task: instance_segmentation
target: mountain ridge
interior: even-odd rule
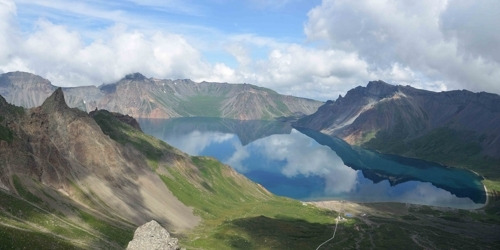
[[[188,79],[171,80],[165,79],[148,78],[139,73],[132,73],[114,83],[104,84],[99,86],[67,87],[63,88],[69,106],[78,108],[84,111],[89,112],[97,108],[130,115],[137,118],[166,118],[200,116],[228,118],[243,120],[266,120],[289,116],[299,116],[313,113],[322,103],[314,100],[278,94],[272,90],[249,84],[236,84],[209,82],[196,83]],[[47,80],[33,74],[24,72],[11,72],[0,75],[0,95],[4,96],[8,102],[28,108],[37,106],[57,88]]]
[[[383,152],[434,161],[453,166],[470,166],[480,161],[482,165],[492,164],[499,167],[500,156],[500,96],[484,92],[476,93],[465,90],[460,90],[437,92],[417,89],[409,86],[391,85],[381,81],[373,81],[368,83],[366,87],[359,86],[348,91],[344,97],[340,96],[337,100],[326,102],[316,113],[299,119],[293,126],[312,129],[328,135],[338,137],[352,145],[357,145]],[[483,174],[497,176],[496,167],[488,167],[488,170],[482,169]]]

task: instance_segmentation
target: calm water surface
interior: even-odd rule
[[[142,119],[138,121],[145,133],[152,135],[192,155],[212,156],[229,165],[255,182],[259,183],[275,194],[306,201],[338,199],[361,202],[400,202],[461,208],[477,208],[483,206],[486,199],[484,190],[479,177],[468,171],[453,168],[449,168],[428,162],[400,157],[380,154],[351,146],[340,140],[329,137],[314,131],[293,129],[288,123],[273,121],[241,121],[213,118],[180,118],[168,120]]]

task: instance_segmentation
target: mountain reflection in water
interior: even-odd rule
[[[302,200],[317,200],[340,199],[361,202],[401,202],[461,208],[477,208],[482,206],[486,199],[484,190],[479,177],[465,170],[444,167],[434,163],[394,156],[380,154],[351,146],[341,140],[332,138],[315,131],[302,129],[292,129],[289,123],[276,121],[242,121],[214,118],[180,118],[167,120],[149,119],[140,119],[139,122],[145,133],[152,135],[190,154],[212,156],[229,165],[252,180],[262,185],[275,194]]]

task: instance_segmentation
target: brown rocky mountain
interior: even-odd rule
[[[169,226],[169,230],[180,231],[193,228],[201,220],[193,214],[192,209],[180,202],[169,190],[160,178],[150,167],[145,156],[132,147],[121,145],[102,132],[98,124],[86,113],[75,108],[70,108],[66,105],[62,89],[58,88],[41,106],[26,110],[6,103],[4,99],[0,97],[0,134],[5,135],[0,137],[0,187],[10,193],[16,193],[29,200],[44,204],[46,210],[60,213],[69,218],[76,218],[76,224],[83,210],[93,214],[102,220],[127,228],[134,225],[140,225],[152,219]],[[177,160],[187,156],[173,149],[172,154],[178,156],[162,158],[163,163],[176,164]]]
[[[243,120],[263,120],[291,116],[313,114],[322,103],[314,100],[289,96],[281,95],[269,89],[263,88],[248,84],[236,84],[205,82],[197,83],[190,80],[164,80],[145,77],[138,73],[128,75],[116,83],[102,85],[98,87],[92,86],[68,88],[63,88],[69,106],[88,112],[97,108],[130,115],[137,118],[164,118],[197,116],[229,118]],[[0,94],[10,103],[29,108],[40,105],[56,88],[47,80],[33,74],[21,72],[11,72],[0,75]]]
[[[295,126],[313,129],[342,139],[351,144],[358,145],[388,153],[392,153],[431,160],[449,164],[461,166],[480,162],[486,165],[493,163],[496,167],[500,158],[500,96],[488,93],[474,93],[466,90],[456,91],[434,92],[417,89],[407,86],[394,86],[381,81],[369,82],[366,87],[356,87],[334,101],[329,101],[318,109],[316,113],[298,120]]]

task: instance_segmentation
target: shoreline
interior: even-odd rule
[[[300,201],[306,205],[312,205],[318,207],[336,211],[341,213],[345,206],[346,207],[356,210],[364,211],[364,213],[377,207],[393,207],[395,208],[403,206],[406,208],[415,207],[429,207],[435,210],[445,211],[454,210],[459,210],[461,209],[471,211],[478,211],[484,209],[489,203],[489,196],[487,191],[487,187],[483,184],[484,190],[485,188],[486,202],[482,206],[475,208],[459,208],[446,206],[442,206],[419,204],[413,203],[392,201],[370,202],[364,202],[344,200],[327,200],[305,201]]]

